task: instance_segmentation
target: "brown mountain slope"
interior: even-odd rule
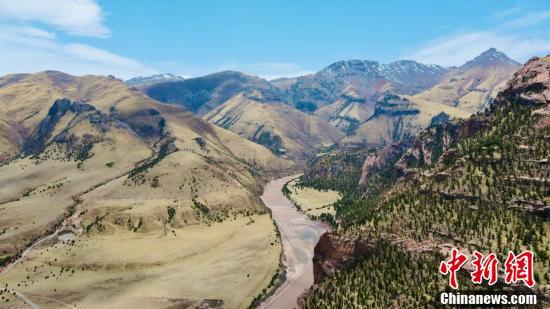
[[[15,147],[20,148],[26,137],[28,137],[46,115],[51,105],[56,99],[61,98],[92,104],[95,108],[104,113],[115,115],[122,120],[128,121],[133,130],[150,143],[159,138],[163,125],[175,129],[177,134],[183,137],[188,134],[197,136],[204,133],[206,139],[211,139],[218,148],[228,153],[235,153],[239,155],[256,154],[260,163],[265,167],[273,157],[265,154],[265,149],[241,139],[226,131],[210,125],[181,108],[159,103],[149,98],[138,91],[130,88],[120,81],[111,77],[93,76],[74,77],[60,72],[51,72],[32,74],[9,75],[0,79],[0,113],[9,117],[0,119],[10,124],[11,128],[9,133],[15,137],[5,144]],[[139,122],[141,117],[148,121],[148,117],[158,119],[165,118],[163,124],[159,123],[151,124]],[[243,145],[234,145],[242,142],[246,144],[243,148],[252,148],[252,152],[242,152]],[[260,159],[266,158],[267,162]]]
[[[410,96],[401,96],[389,95],[375,103],[373,112],[367,119],[362,121],[356,119],[355,126],[351,132],[339,142],[339,145],[347,146],[362,145],[366,144],[375,145],[385,144],[401,140],[410,136],[413,136],[434,122],[454,118],[466,118],[471,114],[451,106],[437,103],[418,100],[413,101]]]
[[[436,102],[456,107],[463,110],[473,113],[480,111],[486,108],[492,101],[496,97],[497,93],[505,87],[507,82],[520,67],[520,64],[512,60],[502,53],[492,48],[460,67],[453,69],[446,74],[442,81],[431,88],[422,92],[412,96],[412,100],[422,100],[430,102]]]
[[[345,132],[349,133],[353,132],[361,122],[365,121],[374,114],[375,107],[363,93],[352,85],[346,87],[338,99],[331,104],[323,107],[316,111],[315,114],[324,119],[328,120],[334,126]]]
[[[267,174],[267,168],[283,169],[289,167],[289,162],[276,157],[267,149],[196,117],[181,107],[162,104],[151,99],[111,77],[90,76],[76,77],[58,72],[44,72],[39,74],[6,76],[0,80],[0,110],[10,124],[5,134],[15,138],[2,140],[12,148],[0,148],[11,157],[0,168],[0,264],[10,264],[36,239],[57,229],[47,240],[28,252],[27,261],[1,272],[0,280],[14,287],[19,283],[18,292],[82,305],[101,304],[105,307],[146,306],[162,307],[216,297],[223,297],[229,307],[244,307],[266,287],[278,267],[280,249],[273,224],[258,198],[261,188],[261,176]],[[218,278],[217,283],[208,283],[209,288],[190,289],[191,282],[207,282],[210,277]],[[51,281],[51,272],[60,273],[60,269],[74,269],[73,273],[65,272],[63,281]],[[233,275],[225,275],[224,266],[237,268]],[[70,234],[75,243],[63,241],[60,234]],[[129,285],[141,292],[132,296],[127,293]],[[236,277],[247,271],[251,273],[246,281]],[[109,286],[116,281],[108,293],[96,286]],[[251,265],[259,259],[266,260],[265,265]],[[38,271],[29,271],[29,263],[38,267]],[[44,298],[32,298],[43,305]],[[236,265],[222,261],[240,261]],[[220,294],[211,289],[228,291]]]
[[[257,92],[253,94],[239,94],[204,116],[205,119],[212,123],[232,131],[272,150],[275,154],[284,155],[294,159],[303,160],[321,148],[331,145],[341,137],[341,133],[327,122],[315,116],[306,114],[285,104],[274,102],[265,102],[261,94]]]
[[[266,80],[254,75],[233,71],[224,71],[209,75],[177,81],[163,82],[138,86],[142,91],[153,99],[163,102],[183,106],[190,111],[198,115],[202,116],[231,98],[241,92],[260,91],[264,97],[271,99],[269,100],[279,99],[279,91]]]

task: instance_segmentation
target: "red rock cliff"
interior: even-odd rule
[[[353,264],[358,258],[367,254],[372,247],[367,244],[363,241],[338,235],[332,232],[326,232],[321,237],[314,250],[313,264],[314,282],[318,283],[327,277],[332,277],[339,271]]]

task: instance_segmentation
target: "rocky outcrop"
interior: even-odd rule
[[[458,131],[458,138],[460,139],[467,138],[473,135],[479,131],[484,128],[489,124],[488,120],[484,119],[481,119],[471,118],[466,120],[465,120],[461,123],[459,128]]]
[[[330,232],[326,232],[321,237],[314,250],[313,265],[314,279],[314,283],[320,283],[324,278],[333,276],[339,271],[354,264],[358,259],[372,251],[374,247],[365,241],[346,237]]]
[[[540,58],[538,57],[533,57],[526,63],[522,69],[518,71],[508,83],[506,89],[499,94],[496,101],[499,102],[507,100],[513,102],[527,104],[534,104],[541,107],[532,113],[539,116],[535,128],[545,128],[550,126],[550,95],[550,56]]]
[[[360,180],[363,163],[369,155],[373,153],[376,149],[345,149],[333,154],[329,154],[317,156],[309,163],[309,167],[305,170],[302,179],[302,183],[319,188],[332,188],[345,174],[346,184],[339,183],[342,185],[351,185],[355,186]]]
[[[369,155],[365,160],[363,164],[361,177],[359,183],[359,184],[363,184],[367,180],[370,175],[371,171],[377,170],[381,168],[388,167],[395,163],[411,146],[410,142],[406,141],[397,143],[393,143],[386,146],[376,154]]]
[[[387,145],[380,151],[376,154],[368,156],[363,165],[361,177],[359,183],[363,184],[373,172],[382,168],[394,168],[400,175],[410,177],[416,173],[411,169],[427,165],[431,165],[437,162],[449,163],[455,159],[456,153],[447,151],[460,139],[467,138],[473,135],[490,124],[487,119],[473,117],[463,121],[458,124],[451,122],[444,122],[430,127],[413,139]]]
[[[415,115],[420,113],[419,109],[414,107],[409,100],[400,97],[396,95],[388,94],[381,100],[376,103],[374,114],[371,118],[378,117],[376,116],[386,115],[392,117],[408,115]]]
[[[550,102],[550,57],[545,57],[541,58],[537,57],[533,57],[517,72],[514,75],[507,85],[506,89],[501,92],[497,97],[497,102],[504,100],[540,104],[546,104]]]
[[[373,172],[382,168],[393,168],[400,174],[406,176],[410,176],[414,174],[411,169],[421,166],[434,164],[455,142],[461,130],[461,126],[448,122],[431,127],[413,139],[387,145],[380,151],[377,154],[371,155],[364,161],[360,183],[363,184]],[[475,130],[468,125],[463,130],[467,134],[472,134]]]
[[[23,148],[25,154],[35,154],[43,150],[47,141],[50,138],[55,127],[61,118],[70,112],[78,115],[87,112],[94,111],[95,107],[91,105],[83,103],[70,101],[70,100],[64,98],[56,100],[50,108],[46,117],[41,122],[32,136],[25,144]]]
[[[431,118],[430,126],[434,126],[440,124],[446,123],[450,121],[450,117],[447,113],[443,112],[441,112]]]
[[[165,137],[167,133],[166,128],[166,122],[165,118],[161,115],[159,111],[153,108],[148,108],[150,109],[145,109],[134,112],[127,115],[117,115],[115,112],[115,117],[119,120],[124,122],[129,125],[134,132],[141,137],[146,140],[152,140],[156,141],[161,139]]]

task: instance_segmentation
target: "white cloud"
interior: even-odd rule
[[[33,27],[15,27],[10,30],[15,32],[13,33],[18,33],[23,36],[30,37],[46,39],[53,39],[56,37],[54,33]]]
[[[8,21],[38,22],[58,29],[72,35],[85,36],[104,37],[108,36],[110,32],[108,28],[103,25],[103,13],[100,6],[93,0],[0,0],[0,19]]]
[[[0,74],[44,71],[45,70],[57,70],[76,75],[94,74],[105,75],[111,74],[123,78],[127,78],[139,75],[148,75],[158,73],[158,71],[143,64],[133,59],[118,55],[89,45],[72,43],[63,43],[56,39],[55,35],[40,29],[31,27],[20,27],[8,26],[0,24],[0,50],[2,50],[2,57],[0,57]]]
[[[497,20],[499,20],[510,16],[515,15],[523,10],[523,8],[519,6],[517,6],[505,10],[499,11],[495,13],[490,16],[490,19]]]
[[[550,18],[550,10],[541,10],[543,11],[534,12],[520,16],[506,23],[505,22],[505,26],[517,28],[522,28],[531,26],[536,25]]]
[[[103,13],[101,7],[93,0],[0,0],[0,49],[2,53],[0,60],[0,74],[57,70],[76,75],[94,74],[107,75],[113,75],[123,78],[158,73],[158,71],[135,60],[89,45],[59,40],[53,31],[61,31],[74,36],[108,37],[110,30],[103,25]]]
[[[550,39],[547,26],[550,19],[550,10],[537,8],[524,2],[521,5],[497,12],[487,17],[491,25],[487,30],[477,31],[464,31],[437,38],[428,42],[404,56],[408,58],[427,63],[432,63],[446,66],[461,65],[467,61],[472,59],[484,51],[492,47],[504,52],[513,59],[523,62],[534,56],[547,55],[550,51]]]
[[[531,38],[519,35],[507,35],[492,31],[480,31],[476,32],[471,32],[461,33],[436,39],[422,46],[415,52],[404,56],[403,58],[410,59],[425,63],[437,64],[447,66],[461,65],[477,56],[484,51],[492,47],[504,52],[511,58],[521,62],[524,62],[531,57],[537,55],[546,55],[550,50],[550,39],[546,38]]]
[[[90,45],[72,42],[66,37],[58,39],[55,32],[63,32],[75,36],[107,37],[111,31],[103,25],[104,13],[95,0],[0,0],[0,49],[2,53],[0,60],[0,74],[49,70],[57,70],[76,75],[90,74],[113,75],[123,78],[128,78],[159,73],[159,70],[135,60]],[[281,63],[273,62],[249,64],[233,64],[217,66],[210,70],[192,65],[184,66],[177,62],[169,62],[153,63],[154,67],[160,68],[165,72],[170,72],[182,75],[202,75],[223,70],[237,70],[254,74],[267,79],[302,75],[313,73],[293,63]]]

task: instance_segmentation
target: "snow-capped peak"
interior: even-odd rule
[[[170,73],[164,73],[160,74],[157,74],[149,76],[142,76],[136,77],[126,80],[126,83],[130,85],[150,84],[155,83],[173,81],[177,81],[184,80],[185,78],[181,76]]]

